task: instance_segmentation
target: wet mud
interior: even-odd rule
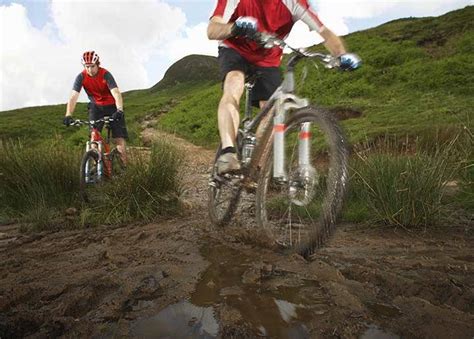
[[[206,212],[206,196],[207,174],[213,153],[190,145],[184,145],[190,154],[199,154],[187,168],[185,179],[188,188],[182,198],[186,208],[182,215],[145,225],[131,225],[37,234],[20,234],[17,225],[0,225],[0,338],[30,337],[37,338],[64,337],[116,338],[121,337],[154,338],[429,338],[474,338],[474,234],[471,227],[449,226],[422,234],[399,230],[366,228],[356,225],[340,225],[331,242],[308,260],[297,255],[278,253],[251,223],[252,212],[247,207],[240,211],[233,226],[223,229],[214,229],[209,223]]]

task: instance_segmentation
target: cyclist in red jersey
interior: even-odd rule
[[[111,73],[100,66],[100,62],[98,54],[93,51],[86,51],[82,57],[82,63],[85,69],[76,77],[70,97],[68,101],[64,121],[64,125],[69,126],[74,120],[72,117],[82,86],[84,88],[90,100],[88,107],[89,115],[89,120],[96,120],[101,119],[105,116],[109,116],[114,120],[111,124],[112,136],[121,156],[123,163],[126,164],[126,144],[125,140],[128,136],[123,109],[123,101],[121,93]],[[98,127],[102,129],[103,125]]]
[[[343,41],[323,24],[309,5],[307,0],[218,0],[207,29],[208,38],[212,40],[219,40],[219,51],[218,58],[223,80],[223,93],[218,108],[218,125],[222,149],[221,153],[217,161],[218,171],[221,174],[240,170],[240,164],[236,156],[235,141],[239,124],[239,102],[244,90],[245,75],[249,73],[259,73],[258,79],[252,91],[252,103],[258,107],[262,107],[282,81],[279,67],[283,50],[279,47],[264,49],[255,42],[245,38],[259,31],[272,34],[282,39],[287,37],[296,21],[301,20],[324,39],[325,46],[333,56],[338,57],[342,68],[348,70],[356,69],[360,64],[360,59],[354,54],[347,53]]]

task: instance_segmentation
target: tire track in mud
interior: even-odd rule
[[[178,335],[182,333],[241,338],[265,336],[279,338],[346,338],[359,337],[366,338],[389,337],[472,338],[474,334],[474,258],[472,254],[474,239],[472,229],[450,228],[418,236],[386,229],[365,229],[352,225],[341,225],[330,243],[307,261],[296,255],[278,253],[265,233],[254,228],[250,194],[231,227],[216,230],[209,225],[206,208],[208,175],[213,153],[170,135],[173,143],[182,149],[188,157],[184,172],[183,214],[174,218],[144,225],[132,225],[26,235],[18,233],[16,226],[0,226],[0,337],[34,336],[97,337]]]

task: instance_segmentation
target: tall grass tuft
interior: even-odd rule
[[[182,161],[182,156],[176,147],[165,141],[161,141],[153,145],[149,154],[136,154],[130,161],[126,171],[121,177],[117,178],[99,188],[101,192],[94,206],[90,206],[89,217],[94,219],[98,222],[109,224],[114,224],[135,221],[149,221],[161,215],[169,215],[177,212],[179,196],[182,190],[180,177]]]
[[[70,150],[60,144],[51,144],[43,145],[33,148],[24,146],[21,142],[12,141],[0,142],[0,214],[12,217],[17,217],[38,207],[45,208],[69,207],[77,198],[79,163],[80,157],[79,152]]]
[[[88,227],[100,224],[115,224],[119,223],[149,221],[158,216],[174,214],[178,211],[178,199],[182,190],[180,177],[182,157],[175,146],[165,142],[160,142],[154,145],[148,153],[132,154],[127,170],[121,176],[94,186],[92,191],[93,199],[91,203],[82,203],[79,197],[79,166],[82,149],[70,150],[60,144],[42,145],[33,148],[25,146],[19,142],[7,141],[0,144],[0,220],[20,222],[26,224],[22,229],[30,231],[54,230],[75,227]],[[70,207],[74,207],[73,215],[67,215],[66,210]]]
[[[354,160],[352,168],[354,174],[352,180],[350,197],[356,201],[355,205],[360,207],[362,203],[367,209],[366,213],[374,221],[393,226],[400,226],[406,228],[426,228],[439,223],[445,207],[443,200],[446,183],[452,180],[458,174],[459,167],[453,157],[456,140],[456,137],[450,142],[425,151],[415,148],[406,148],[404,152],[400,152],[399,143],[387,139],[384,145],[376,151],[366,155],[358,154],[358,159]]]

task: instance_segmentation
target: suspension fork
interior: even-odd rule
[[[306,122],[301,124],[301,126],[298,138],[298,150],[299,148],[298,157],[298,162],[300,171],[307,169],[311,167],[310,158],[311,136],[311,122]]]
[[[287,112],[292,109],[298,109],[308,105],[308,101],[297,97],[291,94],[286,94],[280,98],[276,106],[277,109],[274,120],[274,136],[273,143],[274,149],[273,176],[276,181],[285,182],[288,180],[288,175],[285,168],[285,163],[286,159],[285,154],[285,136],[287,116]],[[306,169],[310,163],[309,155],[310,153],[310,123],[304,123],[301,127],[298,140],[298,163],[300,171]]]

